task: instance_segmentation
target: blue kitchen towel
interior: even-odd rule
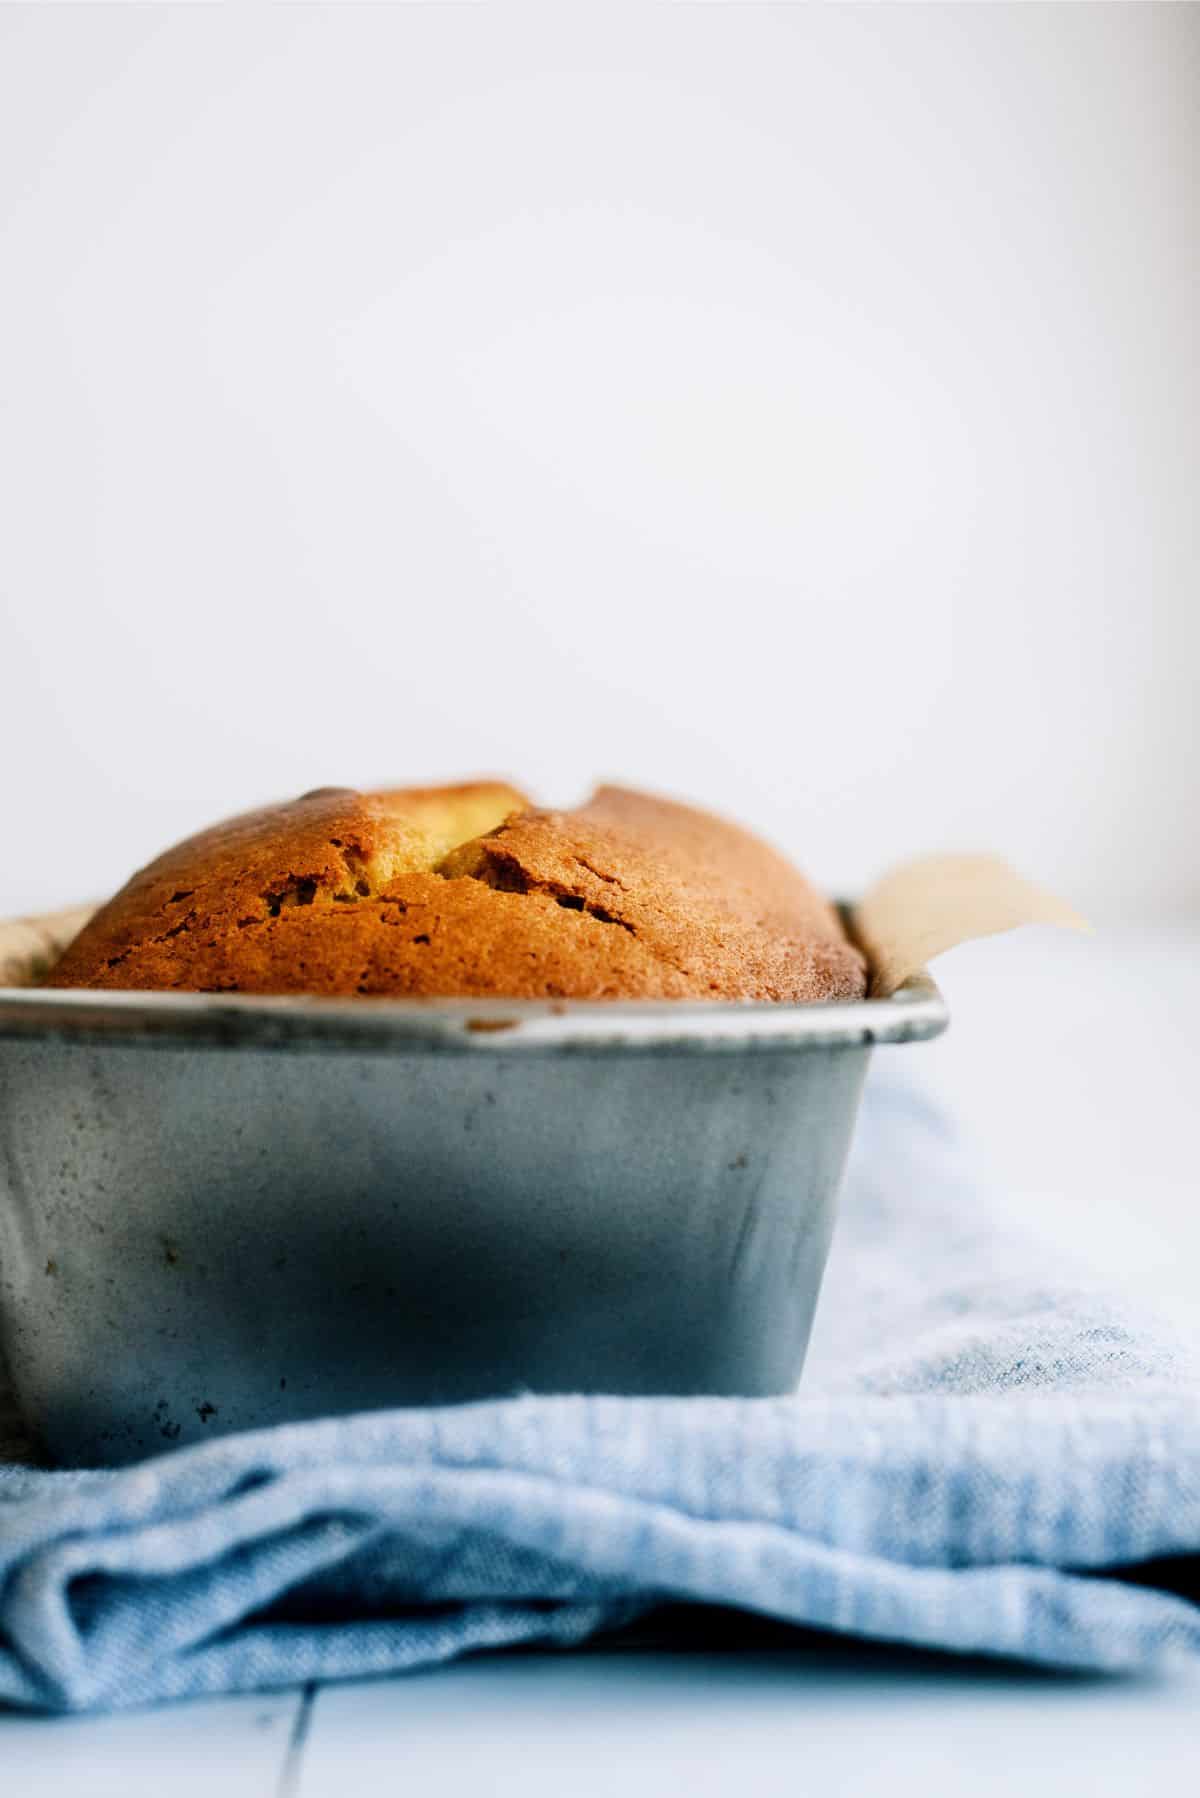
[[[1015,1198],[988,1192],[938,1113],[910,1088],[883,1080],[868,1089],[807,1376],[798,1396],[768,1401],[529,1397],[437,1410],[378,1413],[215,1440],[120,1472],[52,1473],[14,1466],[0,1470],[0,1700],[50,1709],[114,1708],[160,1699],[417,1668],[498,1644],[578,1642],[672,1600],[712,1602],[846,1634],[1093,1669],[1128,1669],[1200,1648],[1200,1609],[1185,1599],[1187,1558],[1200,1555],[1200,1345],[1060,1265]]]

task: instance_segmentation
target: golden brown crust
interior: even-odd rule
[[[277,993],[600,998],[712,998],[802,1001],[861,997],[866,987],[862,957],[848,942],[834,910],[785,859],[738,827],[682,805],[619,788],[603,788],[573,812],[540,811],[504,782],[475,782],[456,787],[359,792],[332,788],[227,821],[176,846],[139,873],[100,911],[66,952],[48,985]]]

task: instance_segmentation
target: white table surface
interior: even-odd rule
[[[428,1674],[181,1705],[111,1718],[45,1719],[0,1712],[0,1790],[20,1798],[76,1793],[89,1797],[374,1798],[378,1794],[598,1795],[741,1794],[942,1794],[1020,1792],[1028,1798],[1115,1797],[1195,1789],[1200,1778],[1200,1661],[1134,1679],[1067,1677],[807,1638],[790,1647],[668,1653],[623,1651],[485,1658]],[[1031,1195],[1054,1195],[1045,1223],[1113,1277],[1150,1288],[1181,1314],[1200,1311],[1200,1206],[1194,1158],[1200,1067],[1200,927],[1072,938],[1038,932],[954,952],[937,970],[956,1020],[951,1035],[934,1045],[880,1052],[915,1058],[977,1136],[1005,1181]]]

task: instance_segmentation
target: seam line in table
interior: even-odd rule
[[[308,1682],[302,1689],[292,1726],[276,1791],[276,1798],[295,1798],[305,1749],[310,1730],[317,1687],[316,1682]]]

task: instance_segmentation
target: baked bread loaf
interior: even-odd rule
[[[605,787],[575,811],[545,811],[502,782],[479,782],[460,786],[372,792],[330,787],[226,821],[172,848],[140,872],[88,922],[47,979],[50,986],[200,990],[208,992],[807,1001],[857,998],[865,992],[864,959],[847,939],[836,912],[785,859],[745,831],[695,809],[621,788]]]

